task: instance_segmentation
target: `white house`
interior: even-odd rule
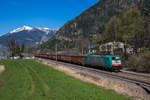
[[[101,45],[100,44],[99,50],[102,51],[110,51],[112,54],[113,50],[119,49],[122,49],[123,52],[125,52],[124,44],[125,45],[123,42],[109,42]],[[127,53],[131,53],[129,54],[133,53],[133,48],[130,46],[128,44],[126,49]]]

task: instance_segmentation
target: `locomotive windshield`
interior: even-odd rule
[[[120,57],[112,57],[112,60],[120,60]]]

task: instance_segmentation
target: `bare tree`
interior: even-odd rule
[[[15,40],[13,39],[8,40],[10,39],[7,40],[7,45],[10,52],[11,52],[11,56],[14,57],[16,54],[16,46],[17,44]]]
[[[88,48],[89,50],[90,43],[89,39],[85,37],[81,36],[77,39],[77,40],[76,44],[77,48],[81,51],[82,55],[86,52],[87,52]]]
[[[7,46],[10,52],[12,57],[16,56],[20,56],[21,58],[21,53],[25,52],[24,51],[24,47],[25,49],[24,45],[21,45],[21,46],[15,41],[17,40],[11,39],[9,40],[8,38],[7,42]]]

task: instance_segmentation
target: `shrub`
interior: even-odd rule
[[[126,66],[130,68],[128,69],[139,72],[143,72],[150,73],[150,51],[149,51],[136,55],[131,55],[127,61],[126,62]]]

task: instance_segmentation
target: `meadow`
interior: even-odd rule
[[[0,100],[132,100],[129,98],[116,93],[113,91],[102,88],[99,87],[92,84],[83,82],[67,75],[52,68],[37,62],[34,60],[8,60],[4,61],[0,61],[0,65],[5,65],[5,69],[6,68],[4,72],[0,74]]]

